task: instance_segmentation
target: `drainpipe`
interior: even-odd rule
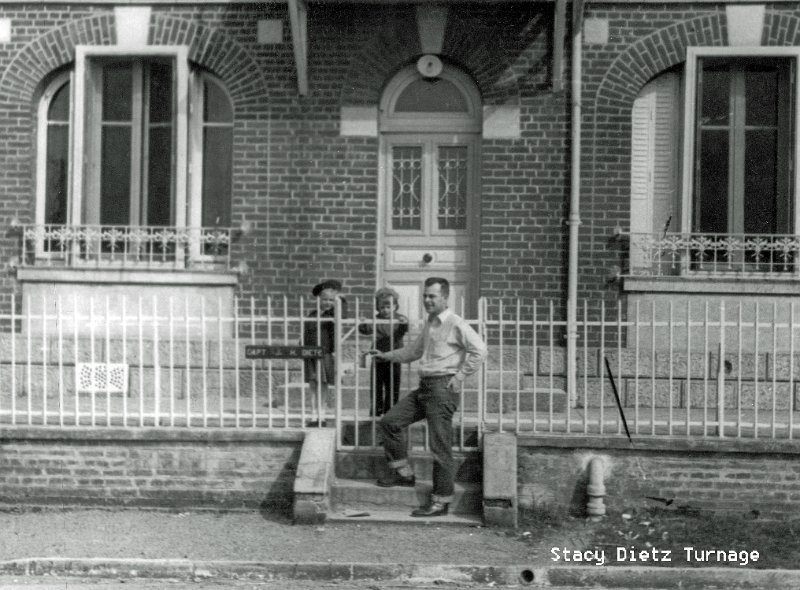
[[[571,165],[569,226],[568,267],[567,320],[567,392],[570,400],[577,395],[577,340],[578,336],[577,315],[578,263],[579,258],[578,245],[580,218],[581,116],[582,36],[582,21],[583,1],[574,0],[572,4],[573,16],[572,20],[571,117]]]

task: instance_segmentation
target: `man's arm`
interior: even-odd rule
[[[375,355],[378,359],[402,363],[408,363],[419,359],[423,356],[424,350],[424,333],[421,333],[414,342],[401,348],[386,352],[382,352]]]
[[[465,378],[477,372],[486,358],[488,353],[487,346],[473,328],[463,321],[458,324],[454,328],[456,337],[460,345],[464,347],[465,351],[465,358],[454,377],[456,381],[463,382]]]

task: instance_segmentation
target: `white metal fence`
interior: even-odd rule
[[[327,426],[337,425],[340,447],[372,447],[378,442],[370,366],[361,366],[362,353],[374,346],[374,337],[361,333],[359,325],[377,326],[371,300],[350,300],[348,317],[336,320],[308,320],[309,303],[270,298],[261,309],[253,303],[178,299],[40,300],[23,301],[23,313],[0,314],[0,425],[240,428],[306,428],[327,400]],[[576,389],[567,393],[566,322],[558,318],[556,306],[528,301],[482,301],[470,322],[489,344],[489,358],[478,374],[467,379],[455,420],[454,447],[477,447],[485,430],[530,433],[626,435],[626,423],[632,437],[667,435],[793,438],[797,433],[796,401],[800,379],[800,312],[793,303],[749,306],[735,303],[633,306],[628,317],[584,310],[579,314]],[[335,330],[337,375],[327,395],[321,384],[309,385],[303,357],[248,358],[247,346],[298,346],[305,320],[319,336],[328,324]],[[401,396],[417,385],[414,364],[402,367]],[[426,433],[422,424],[410,437],[416,444],[425,445]],[[422,328],[412,321],[406,343]]]

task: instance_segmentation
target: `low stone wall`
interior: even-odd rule
[[[183,509],[265,509],[290,513],[295,496],[295,482],[305,434],[302,430],[242,430],[158,428],[58,428],[16,427],[0,431],[0,505],[46,505],[137,506]],[[660,504],[646,496],[672,500],[670,509],[711,509],[745,513],[755,510],[763,517],[795,516],[800,504],[800,449],[793,441],[692,439],[673,437],[628,440],[617,436],[517,436],[516,501],[520,508],[555,507],[583,515],[587,501],[588,465],[593,457],[601,458],[604,466],[605,504],[610,513]],[[489,485],[483,482],[494,501],[501,497]]]
[[[8,505],[25,504],[144,506],[181,508],[264,509],[287,512],[291,509],[294,479],[304,435],[303,431],[149,429],[121,428],[17,428],[0,430],[0,502]]]
[[[671,500],[669,510],[709,509],[745,513],[755,510],[762,516],[774,517],[795,516],[800,505],[800,449],[793,441],[719,440],[672,438],[636,440],[632,446],[625,438],[581,436],[563,437],[527,436],[518,438],[518,487],[521,508],[550,507],[566,509],[575,514],[584,514],[587,499],[588,463],[593,457],[600,457],[604,465],[605,503],[608,511],[617,513],[640,507],[665,505],[646,496]]]

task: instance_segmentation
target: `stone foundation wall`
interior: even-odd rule
[[[709,509],[745,513],[755,510],[762,516],[783,517],[795,515],[800,504],[800,474],[799,449],[790,441],[721,441],[679,438],[635,439],[632,445],[623,437],[540,437],[518,438],[518,486],[520,505],[524,508],[549,506],[563,508],[577,514],[585,514],[588,463],[594,457],[600,457],[604,464],[605,504],[609,512],[622,512],[633,509],[664,504],[649,500],[647,496],[672,500],[671,509]]]
[[[24,428],[4,429],[0,435],[0,504],[26,504],[145,506],[196,509],[200,508],[289,510],[292,502],[295,472],[304,435],[302,431],[242,431],[159,429],[64,428]]]

